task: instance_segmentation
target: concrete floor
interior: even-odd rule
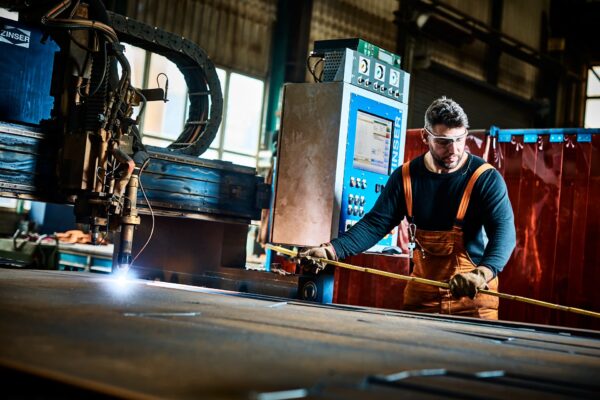
[[[343,306],[326,306],[277,298],[222,291],[197,287],[138,280],[121,286],[107,275],[45,271],[0,269],[0,363],[3,388],[18,389],[23,397],[82,397],[260,399],[321,398],[325,399],[400,398],[598,398],[600,391],[600,333],[511,324],[490,323],[464,318],[454,318]],[[473,375],[483,371],[498,371],[494,373]]]

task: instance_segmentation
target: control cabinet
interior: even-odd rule
[[[270,231],[272,243],[300,246],[314,246],[329,241],[350,229],[371,210],[393,171],[400,166],[403,159],[406,127],[409,75],[399,68],[401,58],[358,39],[315,42],[315,51],[324,58],[323,82],[284,85],[281,127],[279,135]],[[397,233],[394,229],[369,250],[378,251],[397,244]]]
[[[323,82],[336,81],[344,81],[367,90],[408,104],[409,84],[409,74],[400,69],[400,57],[359,39],[343,40],[334,40],[316,41],[314,53],[318,53],[324,57]],[[358,50],[341,47],[347,45],[354,47]]]
[[[377,100],[359,90],[349,87],[350,92],[350,106],[348,116],[348,122],[341,195],[340,199],[341,203],[338,234],[349,229],[372,208],[381,191],[386,184],[391,173],[398,167],[404,151],[403,144],[401,140],[405,131],[406,105],[398,108],[399,104],[390,105],[383,102],[381,98]],[[391,246],[396,244],[396,232],[389,234],[378,243],[379,247]]]
[[[330,82],[317,84],[289,84],[285,86],[282,123],[278,147],[274,199],[271,228],[271,242],[289,245],[310,246],[329,241],[356,224],[373,206],[390,175],[400,164],[403,158],[406,126],[407,105],[344,82]],[[392,232],[380,241],[372,250],[377,251],[387,246],[396,245],[397,232]]]

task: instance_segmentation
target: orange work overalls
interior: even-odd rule
[[[416,228],[415,238],[417,246],[414,251],[414,269],[411,275],[418,277],[434,280],[448,282],[451,277],[458,273],[469,272],[476,267],[465,249],[462,228],[462,222],[467,209],[474,184],[482,173],[494,167],[486,163],[479,167],[473,174],[466,187],[458,210],[453,228],[449,231],[427,231]],[[499,298],[478,293],[473,301],[467,297],[455,300],[448,289],[412,282],[408,282],[404,292],[404,310],[475,317],[486,319],[498,319],[498,308]],[[412,208],[413,203],[409,163],[405,163],[402,168],[404,191],[407,209],[407,217],[410,223],[413,219]],[[498,277],[488,282],[489,290],[498,291]]]

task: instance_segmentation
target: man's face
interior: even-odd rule
[[[441,124],[433,125],[431,130],[424,128],[422,131],[423,140],[427,143],[434,162],[440,167],[446,170],[450,170],[457,167],[462,159],[465,149],[466,137],[468,133],[467,129],[463,127],[451,128]]]

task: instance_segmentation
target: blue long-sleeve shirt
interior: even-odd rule
[[[515,246],[516,240],[513,211],[509,200],[505,182],[497,170],[491,169],[481,175],[474,186],[468,208],[463,223],[464,242],[467,252],[475,264],[489,267],[495,275],[503,269]],[[418,229],[441,231],[451,230],[453,225],[462,196],[469,179],[477,168],[485,162],[479,157],[468,154],[468,159],[464,166],[452,173],[440,174],[429,171],[425,166],[423,154],[410,163],[410,170],[413,198],[413,208],[414,222]],[[339,259],[367,250],[400,223],[407,214],[401,167],[395,170],[374,206],[362,219],[349,230],[331,242]],[[487,233],[487,244],[485,237]]]

